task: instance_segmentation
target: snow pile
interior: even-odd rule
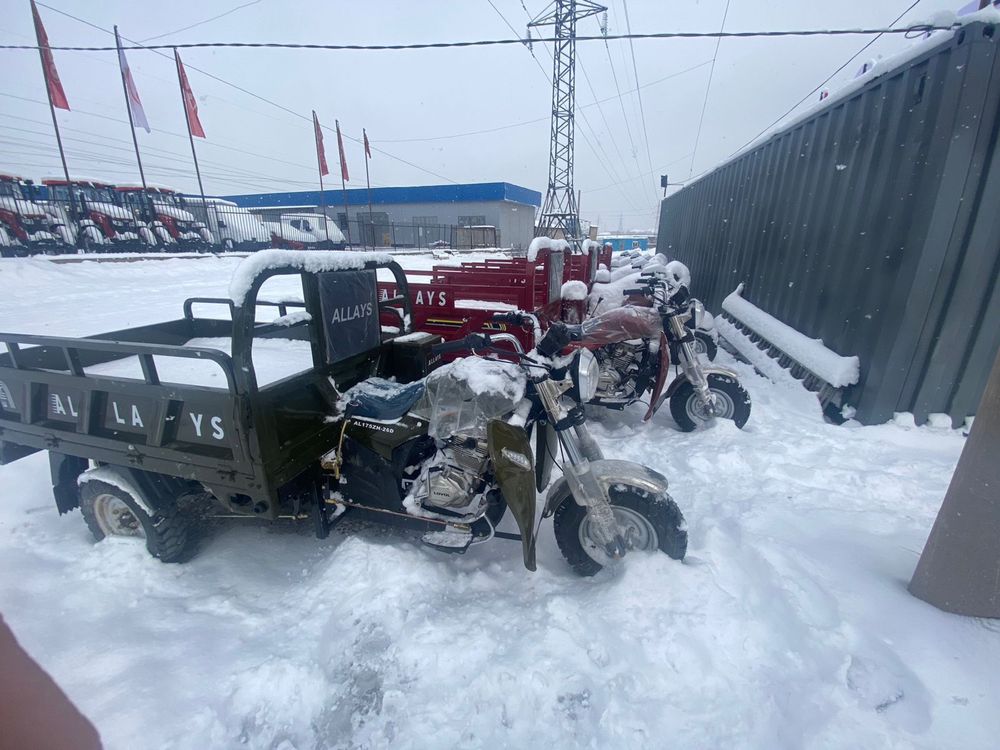
[[[582,254],[589,256],[592,253],[599,253],[603,246],[600,242],[588,239],[584,239],[581,244],[581,248]]]
[[[325,540],[314,539],[310,522],[237,520],[206,525],[192,561],[169,566],[149,557],[141,541],[115,538],[94,544],[78,511],[59,516],[53,501],[47,456],[42,452],[0,467],[0,610],[22,644],[96,725],[108,750],[137,748],[283,750],[315,748],[653,748],[990,748],[1000,734],[996,702],[1000,646],[995,622],[947,615],[905,591],[965,442],[959,430],[891,425],[845,428],[826,424],[815,396],[793,382],[772,383],[720,352],[753,398],[753,417],[743,431],[725,421],[690,434],[677,434],[666,408],[645,424],[641,403],[618,412],[590,410],[592,434],[608,455],[645,464],[666,476],[688,524],[689,554],[682,565],[661,554],[630,554],[622,567],[583,581],[570,573],[553,539],[551,520],[540,520],[537,573],[524,571],[518,543],[499,540],[450,556],[419,545],[419,536],[346,518]],[[0,317],[8,328],[63,335],[89,333],[175,317],[185,295],[224,295],[229,259],[102,264],[0,263]],[[107,288],[119,292],[115,305],[107,305]],[[517,530],[507,518],[499,530]]]
[[[773,317],[741,297],[743,287],[741,283],[735,291],[726,297],[722,304],[723,310],[758,334],[798,363],[834,387],[842,387],[856,383],[859,377],[859,358],[855,356],[842,356],[824,346],[821,339],[811,339]],[[729,338],[720,330],[724,337]]]
[[[502,311],[514,311],[518,309],[516,305],[502,302],[486,300],[456,299],[453,306],[457,309],[491,310]]]
[[[588,294],[587,286],[583,281],[575,280],[571,280],[564,283],[561,288],[560,295],[563,300],[583,300],[587,298]]]
[[[462,382],[472,395],[496,394],[515,402],[523,398],[526,382],[524,374],[520,367],[508,362],[475,356],[470,356],[455,360],[434,370],[428,377],[428,381],[443,379],[450,379]]]
[[[664,269],[671,283],[672,287],[684,286],[690,289],[691,285],[691,275],[687,266],[681,262],[674,260],[666,263]]]
[[[304,310],[298,310],[278,317],[270,321],[273,325],[284,327],[289,327],[297,325],[304,322],[308,322],[312,320],[311,314]]]
[[[549,250],[553,252],[564,252],[570,249],[570,245],[566,240],[558,239],[553,239],[546,237],[536,237],[530,242],[527,254],[527,258],[528,262],[535,262],[541,250]]]
[[[229,296],[237,306],[241,306],[256,277],[266,270],[285,267],[311,273],[333,271],[362,269],[369,263],[385,264],[392,260],[392,256],[386,253],[374,253],[339,251],[297,251],[271,249],[261,251],[247,257],[239,266],[233,275],[229,289]]]

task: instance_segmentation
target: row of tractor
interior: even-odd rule
[[[201,250],[214,243],[214,238],[204,221],[197,220],[180,194],[170,188],[117,186],[94,180],[71,180],[45,179],[40,184],[12,175],[0,175],[0,248],[5,256],[21,256],[40,253],[141,251],[157,248],[168,249]]]
[[[82,252],[152,252],[226,250],[254,251],[267,247],[294,249],[343,246],[344,238],[336,224],[323,215],[308,213],[283,215],[278,221],[267,221],[232,202],[220,199],[185,196],[170,188],[154,186],[122,186],[91,179],[43,179],[40,184],[12,175],[0,174],[0,254],[5,257]]]

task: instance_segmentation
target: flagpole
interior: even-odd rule
[[[178,77],[179,88],[182,98],[182,102],[192,155],[204,211],[205,211],[205,222],[207,227],[209,220],[207,202],[200,172],[188,111],[187,102],[185,98],[180,58],[176,47],[173,49]],[[133,137],[135,136],[133,127]]]
[[[342,143],[339,125],[339,120],[335,120],[338,137],[338,153],[340,157],[341,166],[342,194],[344,202],[345,214],[345,223],[347,234],[347,240],[349,248],[352,244],[349,221],[348,202],[346,191],[346,181],[344,177],[344,161]]]
[[[48,102],[55,133],[57,144],[65,178],[67,183],[67,189],[70,195],[72,202],[72,192],[69,188],[70,179],[65,155],[60,132],[51,97],[50,86],[46,69],[44,62],[43,52],[40,47],[39,52],[42,61],[43,75],[45,80]]]
[[[44,52],[39,35],[39,31],[36,25],[36,39],[39,44],[39,53],[47,95],[47,99],[54,128],[57,144],[66,182],[70,182],[68,168],[57,119],[55,113],[52,99],[51,84],[48,68],[46,64]],[[33,23],[37,17],[37,9],[32,1]],[[72,192],[67,184],[67,188],[72,203]]]
[[[372,238],[372,249],[375,250],[375,242],[374,227],[372,205],[370,180],[369,171],[369,164],[368,141],[366,131],[367,130],[363,129],[363,138],[365,146],[365,157],[366,177],[369,217],[370,230]]]
[[[122,67],[121,63],[122,47],[117,25],[114,25],[114,33],[119,56],[119,64],[122,83],[132,138],[144,195],[146,202],[150,201],[139,150],[131,106],[130,105],[125,71]]]

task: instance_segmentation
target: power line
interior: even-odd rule
[[[629,178],[626,182],[631,182],[635,180],[644,178],[657,173],[673,165],[681,162],[689,158],[692,154],[685,154],[685,155],[654,169],[652,172],[643,172],[633,178]],[[589,193],[599,192],[614,187],[619,183],[612,183],[601,187],[588,190]]]
[[[899,30],[894,30],[890,28],[918,5],[921,0],[915,0],[889,24],[889,29],[883,31],[867,43],[825,79],[799,100],[791,107],[747,142],[733,152],[728,158],[732,157],[750,145],[789,115],[824,86],[861,54],[875,43],[882,36],[887,33],[898,33]],[[705,170],[697,175],[699,177],[709,170]]]
[[[186,62],[185,67],[190,70],[194,70],[212,79],[308,122],[312,122],[311,116],[306,116],[265,97],[215,75]],[[458,185],[457,181],[378,148],[375,144],[370,144],[371,149],[389,158],[450,183]],[[148,46],[138,45],[135,41],[122,36],[123,40],[134,46],[124,46],[123,49],[147,49],[161,56],[173,60],[172,56],[157,50],[180,48],[190,45],[156,45]],[[114,32],[62,10],[43,3],[36,3],[39,5],[90,27],[108,34],[113,34]],[[357,144],[362,144],[361,140],[350,136],[344,133],[343,137]],[[332,135],[335,131],[325,126],[320,126]],[[118,47],[111,47],[106,49],[117,51]],[[6,48],[0,44],[0,49]]]
[[[619,178],[613,164],[603,148],[600,139],[595,139],[604,154],[603,159],[591,140],[583,126],[581,126],[579,133],[603,169],[614,176],[616,180]],[[551,86],[554,85],[544,67],[535,55],[532,47],[526,46],[528,50],[547,83]],[[513,32],[517,33],[513,26],[491,0],[487,0],[504,22]],[[581,107],[582,125],[595,132]],[[635,205],[629,196],[622,190],[622,197],[631,205]],[[521,5],[531,22],[532,17],[522,1]],[[551,53],[545,50],[551,60]]]
[[[436,49],[493,46],[526,45],[530,43],[552,43],[560,40],[554,37],[518,38],[399,44],[347,44],[268,42],[201,42],[149,45],[142,45],[132,40],[122,46],[123,50],[150,50],[213,48],[250,48],[303,49],[345,51],[374,51]],[[725,32],[688,32],[682,31],[596,35],[576,36],[576,42],[628,40],[721,38],[798,37],[903,34],[919,34],[931,31],[945,31],[957,28],[960,24],[946,26],[920,24],[901,29],[871,28],[768,30]],[[114,46],[51,46],[47,49],[59,51],[118,51]],[[0,49],[17,50],[39,50],[38,45],[22,45],[2,44]],[[48,9],[63,13],[63,11],[44,5]]]
[[[252,0],[224,12],[203,20],[178,29],[141,40],[143,43],[192,29],[210,22],[224,17],[244,8],[258,4],[262,0]]]
[[[550,121],[550,115],[538,118],[507,124],[490,128],[438,136],[400,139],[379,139],[383,143],[404,143],[436,141],[494,133],[500,131]],[[642,85],[642,88],[648,88],[668,80],[693,71],[710,64],[710,60],[705,61]],[[605,103],[616,98],[616,96],[610,96],[595,101],[579,105],[580,109],[592,107],[600,103]],[[626,94],[634,93],[637,89],[633,88],[622,93]],[[619,93],[618,98],[623,94]]]
[[[716,62],[722,39],[721,37],[717,39],[711,66],[698,126],[688,174],[690,176],[693,170],[702,130],[713,79]],[[730,0],[727,0],[723,18],[720,26],[720,30],[724,30],[730,4]]]
[[[647,161],[651,172],[653,171],[648,134],[641,93],[638,89],[640,85],[639,80],[636,60],[628,10],[627,0],[622,0],[626,23],[626,29],[628,33],[634,75],[637,88],[637,94],[640,112],[640,118],[647,154]]]

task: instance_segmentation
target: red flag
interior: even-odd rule
[[[370,159],[371,157],[371,153],[369,141],[367,137],[366,129],[363,129],[364,150],[367,158]]]
[[[68,110],[69,112],[70,108],[54,63],[54,59],[49,44],[47,36],[34,0],[30,0],[36,34],[37,43],[40,48],[44,77],[46,81],[49,99],[53,107]]]
[[[339,126],[339,120],[336,121],[336,130],[337,134],[339,155],[341,167],[342,179],[345,181],[349,181],[349,175],[345,157],[342,135]]]
[[[197,103],[189,84],[185,69],[179,57],[177,50],[175,48],[174,52],[187,121],[192,136],[206,138],[205,133],[199,119]]]
[[[312,111],[315,139],[316,143],[317,156],[321,177],[329,174],[324,148],[322,131],[315,110]]]

